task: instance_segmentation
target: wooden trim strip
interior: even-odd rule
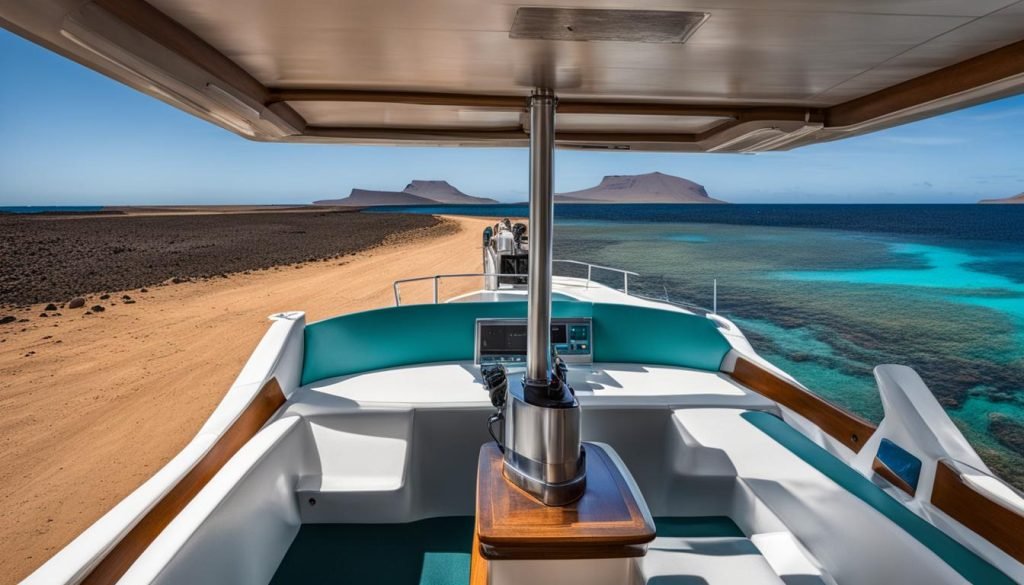
[[[911,495],[915,495],[916,491],[913,487],[894,472],[883,462],[876,456],[873,461],[872,466],[872,470],[877,474],[896,487]]]
[[[837,406],[741,357],[737,359],[731,377],[745,386],[790,409],[812,422],[828,434],[855,452],[859,452],[867,440],[876,431],[876,426],[870,422]]]
[[[960,473],[948,461],[939,461],[936,470],[935,479],[930,501],[934,506],[1020,562],[1024,562],[1024,517],[1019,511],[1009,508],[980,492],[963,480]]]
[[[272,378],[264,385],[245,409],[218,440],[181,480],[168,491],[86,576],[82,583],[92,585],[116,583],[163,530],[241,447],[258,432],[267,421],[285,402],[285,397],[276,379]]]
[[[295,89],[273,88],[268,90],[267,104],[273,103],[299,101],[325,102],[374,103],[386,103],[431,106],[447,106],[489,108],[506,110],[527,111],[527,95],[512,96],[477,94],[429,92],[409,92],[378,90],[316,89]]]
[[[434,92],[299,88],[272,88],[267,91],[266,104],[298,101],[356,103],[385,103],[427,106],[444,106],[522,111],[527,111],[527,96]],[[822,110],[783,106],[763,106],[741,107],[725,104],[689,104],[654,102],[610,102],[586,100],[559,99],[558,114],[588,114],[699,117],[716,117],[747,121],[769,120],[792,121],[804,120],[810,117],[820,120],[823,116]]]
[[[477,533],[478,531],[474,529],[474,534],[472,547],[470,569],[470,578],[469,585],[489,585],[489,561],[483,557]]]
[[[1024,75],[1024,40],[1006,46],[853,100],[827,108],[827,127],[845,127],[863,123],[931,102],[973,90],[1017,76]],[[964,107],[964,102],[945,109]]]

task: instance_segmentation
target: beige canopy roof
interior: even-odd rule
[[[524,98],[537,86],[554,88],[559,95],[558,146],[679,151],[747,152],[776,150],[854,135],[1024,91],[1024,0],[529,0],[225,0],[0,0],[0,25],[146,93],[251,139],[375,144],[526,145],[529,130]]]

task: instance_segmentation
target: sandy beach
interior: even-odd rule
[[[305,310],[310,320],[392,304],[392,281],[422,275],[480,271],[480,231],[494,221],[482,218],[443,218],[423,226],[405,225],[382,242],[359,244],[373,247],[332,259],[298,263],[294,260],[280,260],[284,267],[228,273],[225,276],[125,291],[100,289],[85,297],[85,308],[59,308],[60,315],[39,318],[46,311],[46,302],[34,302],[13,315],[32,317],[27,321],[0,325],[0,548],[5,571],[0,575],[0,583],[16,583],[117,503],[185,446],[225,392],[269,325],[268,314],[284,310]],[[403,288],[403,302],[428,301],[430,283]],[[480,287],[477,281],[447,283],[442,288],[442,297]],[[105,305],[105,311],[88,315],[84,314],[95,304]],[[122,222],[123,218],[76,220]],[[106,291],[111,296],[101,301],[99,291]]]

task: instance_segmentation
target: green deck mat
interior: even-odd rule
[[[729,517],[723,516],[706,516],[702,517],[664,517],[654,518],[658,537],[692,538],[701,537],[745,537],[745,535]]]
[[[326,584],[365,585],[466,585],[469,580],[470,559],[475,518],[463,516],[434,518],[406,524],[309,524],[303,525],[271,581],[271,585]],[[744,536],[738,527],[727,517],[667,517],[655,519],[658,535],[670,537],[709,537]]]
[[[304,524],[296,537],[271,581],[272,585],[324,584],[369,585],[466,585],[469,580],[470,557],[474,527],[474,517],[466,516],[434,518],[405,524]]]

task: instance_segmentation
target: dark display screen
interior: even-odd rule
[[[520,354],[525,355],[527,351],[527,326],[523,324],[508,324],[502,325],[492,324],[481,328],[480,350],[482,355],[513,355]],[[551,344],[563,344],[568,343],[567,324],[551,324]]]
[[[491,325],[481,328],[480,351],[482,355],[511,355],[520,354],[525,355],[527,350],[527,330],[525,325]]]
[[[568,342],[567,329],[567,325],[563,323],[561,324],[552,324],[550,335],[552,344],[564,344]]]

